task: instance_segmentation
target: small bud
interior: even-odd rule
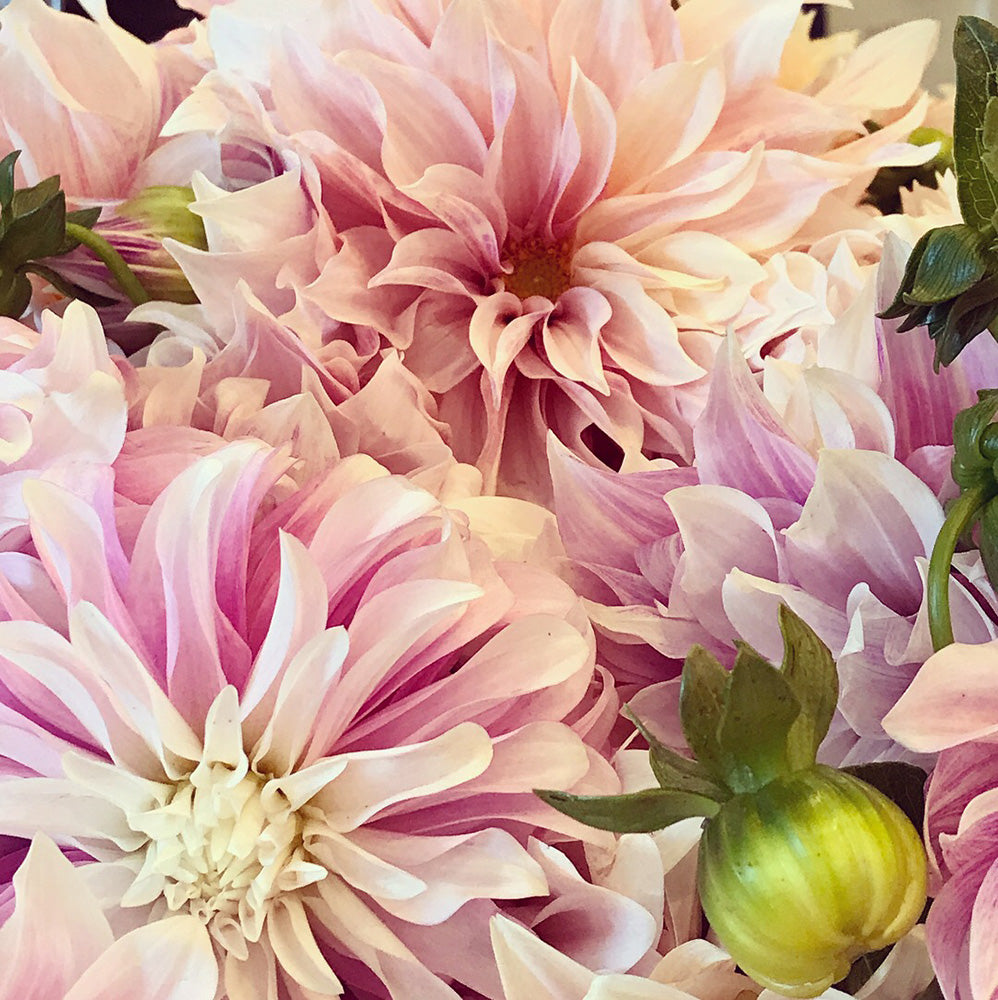
[[[765,986],[791,997],[815,997],[848,974],[852,961],[868,952],[886,947],[903,937],[920,917],[926,899],[926,860],[921,838],[902,811],[877,790],[849,774],[819,765],[774,780],[757,791],[731,797],[706,825],[699,851],[699,888],[704,911],[722,943],[748,975]]]
[[[117,252],[151,298],[187,304],[199,301],[180,267],[163,246],[163,239],[168,238],[206,251],[207,244],[203,222],[189,207],[195,196],[190,188],[174,186],[151,186],[134,197],[118,204],[106,206],[99,220],[91,228]],[[61,276],[92,292],[114,299],[121,298],[120,287],[113,281],[100,260],[83,248],[55,261],[51,267]]]

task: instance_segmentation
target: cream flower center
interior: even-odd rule
[[[554,303],[572,284],[572,240],[548,242],[534,236],[507,241],[504,256],[504,281],[505,289],[524,300],[532,296],[542,296]]]
[[[148,836],[141,868],[129,894],[133,905],[162,897],[170,911],[187,911],[199,918],[222,947],[238,958],[248,955],[247,943],[260,939],[270,902],[280,894],[315,882],[326,876],[326,868],[311,861],[301,839],[305,817],[292,809],[275,781],[242,767],[215,762],[201,765],[188,777],[178,781],[164,803],[128,819],[133,829]]]

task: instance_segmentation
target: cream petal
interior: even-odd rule
[[[326,821],[332,830],[342,832],[353,830],[381,811],[396,803],[415,802],[422,797],[457,786],[482,773],[492,759],[491,741],[484,729],[472,723],[464,723],[454,727],[435,739],[402,747],[340,755],[336,760],[347,764],[346,769],[332,784],[317,795],[313,802],[324,811]]]
[[[319,949],[309,923],[302,903],[295,896],[283,895],[274,900],[267,921],[267,936],[276,958],[286,976],[299,986],[322,996],[337,997],[342,995],[343,987]]]

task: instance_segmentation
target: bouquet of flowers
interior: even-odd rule
[[[994,1000],[998,988],[998,422],[998,331],[998,28],[971,16],[957,24],[955,91],[933,97],[919,83],[939,39],[935,23],[916,20],[861,42],[851,34],[813,40],[798,0],[191,0],[191,24],[147,45],[114,24],[102,0],[87,0],[88,19],[13,0],[0,20],[0,1000],[770,1000],[777,995],[878,1000]]]

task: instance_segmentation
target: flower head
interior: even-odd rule
[[[499,900],[545,895],[548,881],[523,842],[545,820],[528,790],[539,783],[613,782],[566,721],[587,695],[594,665],[591,634],[575,595],[542,571],[498,563],[431,496],[360,457],[338,463],[323,479],[275,504],[264,500],[289,460],[261,443],[242,440],[188,465],[145,511],[129,502],[122,510],[123,535],[63,488],[35,481],[25,489],[40,569],[63,597],[63,609],[5,598],[8,621],[0,624],[3,712],[20,735],[0,790],[3,833],[24,837],[40,830],[83,853],[104,905],[139,923],[190,913],[208,928],[229,997],[251,996],[256,981],[275,977],[321,996],[338,996],[356,977],[380,997],[418,983],[422,996],[454,998],[445,978],[465,974],[445,946],[457,924],[470,933]],[[579,829],[568,820],[554,827],[577,836]]]

